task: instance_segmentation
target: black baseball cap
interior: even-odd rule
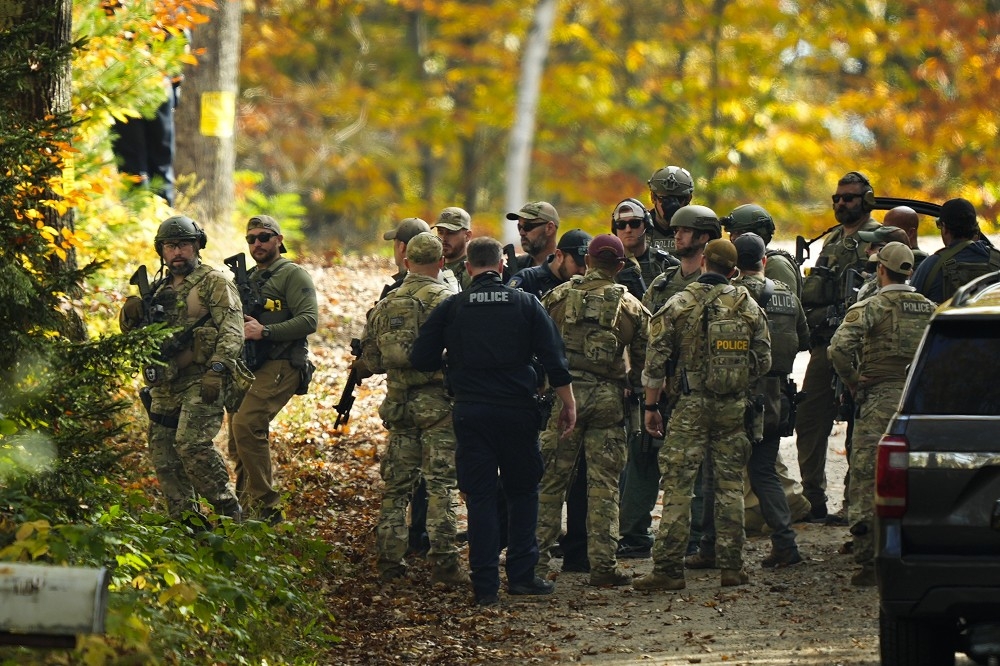
[[[557,244],[557,248],[565,253],[573,255],[576,257],[581,257],[586,255],[588,246],[592,239],[591,235],[580,229],[572,229],[564,233],[560,238]]]

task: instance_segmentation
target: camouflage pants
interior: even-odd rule
[[[576,461],[582,447],[587,465],[587,552],[592,572],[612,572],[617,565],[616,552],[619,533],[619,478],[625,463],[626,451],[623,388],[613,383],[574,382],[573,387],[577,405],[577,425],[567,438],[559,438],[557,418],[551,419],[541,438],[541,449],[545,470],[540,484],[538,526],[539,559],[535,572],[542,577],[548,574],[549,552],[560,535],[562,522],[562,508],[576,468]],[[552,414],[558,414],[562,406],[557,398]]]
[[[384,490],[376,533],[380,573],[401,567],[408,544],[408,529],[406,523],[406,510],[416,483],[422,473],[426,481],[428,495],[427,528],[431,545],[428,558],[435,566],[448,567],[457,564],[458,556],[455,543],[456,525],[456,489],[455,452],[456,444],[451,415],[451,404],[441,384],[400,390],[392,389],[378,411],[389,430],[389,441],[380,469]]]
[[[680,398],[672,413],[667,436],[660,453],[659,466],[662,471],[663,510],[659,528],[653,547],[654,571],[678,578],[684,577],[684,561],[691,521],[690,505],[699,468],[706,454],[710,454],[713,466],[715,491],[716,559],[721,569],[738,569],[742,567],[742,549],[745,538],[744,525],[744,497],[743,474],[751,451],[744,427],[744,401],[742,396],[721,399],[697,392]],[[705,512],[714,509],[706,505]]]
[[[229,474],[224,458],[213,442],[221,427],[223,416],[221,401],[216,405],[204,404],[200,397],[200,377],[152,389],[151,420],[148,433],[148,451],[161,489],[165,496],[169,515],[178,519],[184,511],[197,511],[197,496],[201,496],[212,504],[217,513],[229,515],[236,504],[236,498],[229,484]]]
[[[877,445],[898,405],[901,397],[903,385],[898,382],[884,382],[866,390],[860,405],[860,415],[856,422],[850,459],[850,470],[848,520],[854,543],[853,552],[855,561],[861,564],[871,564],[874,557],[874,531],[875,469]]]

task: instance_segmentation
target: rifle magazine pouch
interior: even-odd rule
[[[225,364],[228,370],[227,379],[224,386],[224,405],[226,410],[231,413],[237,412],[244,398],[251,387],[255,378],[241,358],[234,361],[227,361]]]
[[[201,365],[207,365],[214,354],[218,335],[218,329],[208,326],[204,326],[198,328],[193,331],[193,353],[194,351],[193,363]]]

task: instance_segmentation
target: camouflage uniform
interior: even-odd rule
[[[659,455],[659,466],[662,471],[663,509],[659,530],[653,547],[654,573],[682,580],[684,576],[684,560],[691,520],[690,505],[696,477],[703,458],[711,453],[715,477],[716,503],[714,508],[717,531],[716,558],[720,569],[742,570],[742,547],[744,539],[743,471],[751,452],[744,422],[746,392],[755,381],[767,372],[771,365],[770,340],[764,313],[745,289],[730,286],[722,276],[710,272],[672,298],[652,319],[643,383],[646,388],[659,388],[666,379],[668,363],[676,358],[676,370],[671,380],[671,394],[679,396],[670,418],[666,439]],[[744,389],[721,395],[709,390],[706,384],[708,364],[707,341],[702,326],[702,307],[709,314],[708,321],[715,321],[726,311],[744,322],[750,333],[745,354],[729,354],[745,367],[748,377]],[[683,391],[686,378],[688,392]]]
[[[427,525],[431,546],[428,557],[438,571],[457,569],[455,494],[455,437],[451,421],[452,406],[440,372],[421,372],[413,370],[407,357],[419,327],[434,308],[455,292],[441,281],[409,271],[398,289],[391,292],[374,307],[362,337],[363,360],[373,372],[387,374],[387,394],[378,412],[391,434],[380,471],[385,486],[376,534],[380,575],[389,578],[401,575],[405,568],[403,561],[408,542],[405,509],[421,472],[426,480],[428,496]]]
[[[591,580],[615,575],[619,512],[618,482],[625,460],[624,391],[628,385],[638,385],[647,343],[649,314],[640,302],[614,281],[613,275],[601,269],[591,267],[585,276],[575,276],[543,297],[543,304],[562,333],[576,398],[578,423],[569,437],[560,439],[556,420],[552,419],[540,439],[545,469],[540,488],[538,526],[539,558],[535,573],[544,577],[548,571],[549,551],[559,535],[562,522],[562,506],[582,446],[587,465],[588,533],[588,556],[591,566]],[[626,384],[624,351],[627,346],[632,376],[630,384]]]
[[[874,500],[875,458],[877,445],[899,403],[906,374],[906,367],[912,360],[935,305],[906,284],[890,284],[883,287],[872,297],[851,307],[831,341],[829,355],[834,368],[849,386],[857,388],[855,397],[860,409],[851,452],[848,520],[854,539],[853,555],[860,564],[871,564],[874,557]]]
[[[445,264],[443,273],[446,271],[452,274],[450,279],[441,281],[450,282],[452,278],[459,286],[461,290],[467,289],[471,283],[472,278],[468,273],[465,266],[466,258],[464,255],[461,259]]]
[[[785,251],[770,248],[766,253],[766,263],[764,273],[765,277],[787,285],[793,292],[797,298],[801,298],[802,277],[800,268],[796,261]]]
[[[238,502],[229,484],[229,474],[225,461],[213,442],[222,425],[224,396],[207,405],[199,396],[202,379],[216,361],[225,365],[228,373],[233,372],[235,361],[241,356],[243,341],[243,316],[239,295],[234,285],[220,272],[205,264],[199,264],[175,290],[169,278],[158,287],[151,302],[163,305],[167,325],[186,329],[209,315],[202,325],[194,329],[191,344],[172,357],[163,371],[164,378],[152,386],[148,440],[149,454],[166,501],[169,514],[177,519],[184,511],[197,511],[196,494],[208,499],[218,514],[239,516]]]
[[[634,411],[638,421],[634,434],[629,437],[627,461],[624,472],[624,480],[621,491],[620,542],[622,556],[632,550],[644,555],[654,541],[651,530],[652,518],[651,513],[655,507],[660,487],[660,471],[657,465],[657,455],[663,443],[663,439],[653,438],[643,429],[641,404]],[[680,265],[669,267],[652,281],[643,298],[643,304],[653,316],[672,296],[681,291],[701,275],[700,270],[686,277],[681,274]],[[696,542],[700,534],[701,517],[699,505],[695,507],[696,533],[693,538]],[[632,386],[638,395],[642,396],[642,389],[638,383]]]
[[[810,356],[802,386],[804,397],[798,408],[796,431],[796,444],[800,474],[805,495],[812,505],[814,518],[826,517],[826,464],[829,438],[837,412],[833,384],[834,374],[827,355],[827,348],[838,318],[844,310],[847,299],[845,284],[848,269],[859,269],[867,262],[866,243],[858,239],[856,232],[845,237],[840,226],[824,239],[824,245],[816,263],[804,280],[801,299],[810,327]],[[858,230],[870,231],[882,226],[870,218]]]

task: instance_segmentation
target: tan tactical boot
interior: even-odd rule
[[[647,591],[668,590],[678,590],[686,588],[686,582],[683,577],[677,578],[672,577],[667,574],[654,572],[632,580],[632,587],[637,590]]]
[[[457,563],[450,566],[437,566],[433,568],[431,579],[432,583],[445,585],[449,587],[459,587],[472,585],[469,575],[465,572],[461,570]]]
[[[589,585],[594,586],[619,586],[626,585],[632,582],[632,576],[628,574],[620,569],[616,569],[612,571],[596,572],[591,572],[589,581]]]
[[[861,569],[852,576],[851,581],[852,585],[862,587],[871,587],[876,586],[877,582],[874,565],[870,564],[864,564]]]
[[[784,549],[776,549],[772,546],[771,552],[761,563],[763,568],[782,568],[795,565],[802,562],[802,558],[796,546]]]
[[[744,569],[721,569],[721,586],[726,587],[744,585],[749,583],[749,575]]]
[[[717,568],[715,556],[714,555],[705,555],[701,550],[685,557],[685,568],[690,569],[712,569]]]

